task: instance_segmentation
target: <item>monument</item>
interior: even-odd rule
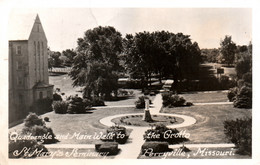
[[[149,101],[150,102],[149,98],[145,98],[145,104],[144,115],[142,120],[148,122],[152,122],[153,120],[150,113],[149,108],[149,103],[150,105]]]

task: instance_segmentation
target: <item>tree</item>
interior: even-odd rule
[[[221,46],[220,51],[222,55],[222,62],[229,65],[234,63],[235,55],[236,51],[237,47],[236,49],[236,45],[232,40],[232,36],[225,36],[224,40],[221,40],[220,45]]]
[[[188,35],[183,35],[182,33],[174,34],[169,32],[161,31],[151,33],[147,32],[142,32],[135,34],[135,36],[130,35],[126,35],[124,42],[124,52],[126,61],[126,65],[132,75],[137,75],[141,77],[142,81],[146,82],[147,87],[149,80],[153,74],[158,74],[161,81],[162,76],[173,76],[176,84],[180,80],[187,78],[189,79],[195,76],[198,72],[199,64],[201,60],[200,55],[200,50],[198,45],[196,42],[192,43]]]
[[[121,34],[113,27],[108,26],[104,27],[99,26],[99,27],[86,31],[83,38],[78,38],[78,45],[76,51],[77,54],[74,58],[72,65],[72,69],[69,74],[73,81],[73,86],[84,86],[83,97],[98,96],[96,97],[103,96],[107,98],[111,97],[111,92],[117,90],[117,82],[118,78],[117,74],[121,67],[120,66],[118,61],[118,57],[122,50],[122,41]]]
[[[67,57],[66,58],[65,61],[64,61],[66,65],[71,66],[73,62],[74,58],[77,54],[76,54],[75,50],[71,49],[67,49],[64,51],[62,51],[63,56]]]
[[[60,60],[61,54],[61,53],[57,51],[50,51],[50,58],[52,58],[53,62],[53,66],[57,67],[61,66],[62,62],[61,58]]]
[[[54,67],[54,62],[53,58],[48,58],[48,70],[49,68],[52,72],[53,65]]]

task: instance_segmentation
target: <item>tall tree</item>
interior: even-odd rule
[[[89,97],[93,95],[97,96],[101,96],[110,97],[111,93],[117,89],[118,72],[120,68],[118,57],[122,50],[122,39],[121,35],[115,28],[110,26],[104,27],[99,26],[99,27],[86,31],[83,38],[78,38],[78,45],[76,51],[77,54],[74,58],[71,71],[69,74],[73,81],[73,86],[84,86],[84,97]]]
[[[200,61],[200,50],[198,45],[196,42],[192,43],[189,35],[184,35],[181,33],[175,34],[163,31],[150,33],[148,32],[142,32],[135,34],[135,36],[130,35],[126,35],[124,42],[124,52],[126,59],[127,66],[130,71],[130,73],[139,75],[143,80],[147,83],[152,74],[159,74],[159,78],[161,79],[162,75],[167,76],[172,75],[176,83],[180,80],[193,77],[198,73],[198,69]]]
[[[220,45],[221,46],[220,51],[222,55],[222,62],[224,62],[224,63],[229,65],[234,63],[235,56],[236,50],[237,49],[236,45],[232,40],[232,36],[228,36],[226,35],[224,39],[225,40],[221,40]]]
[[[71,49],[67,49],[64,51],[62,51],[62,53],[66,58],[66,60],[64,61],[66,65],[71,66],[73,62],[74,58],[77,54],[76,54],[75,50]]]

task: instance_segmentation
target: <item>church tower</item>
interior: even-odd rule
[[[8,29],[9,29],[9,123],[20,119],[26,116],[29,111],[33,111],[32,106],[36,101],[47,98],[52,99],[53,89],[53,85],[49,84],[48,66],[47,43],[47,39],[42,25],[40,19],[38,15],[30,14],[24,15],[16,15],[11,18]]]

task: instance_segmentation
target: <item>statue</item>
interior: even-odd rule
[[[149,98],[145,98],[145,104],[144,115],[142,120],[146,121],[147,122],[152,122],[153,121],[149,110],[149,103],[150,105],[149,101],[150,102]]]

